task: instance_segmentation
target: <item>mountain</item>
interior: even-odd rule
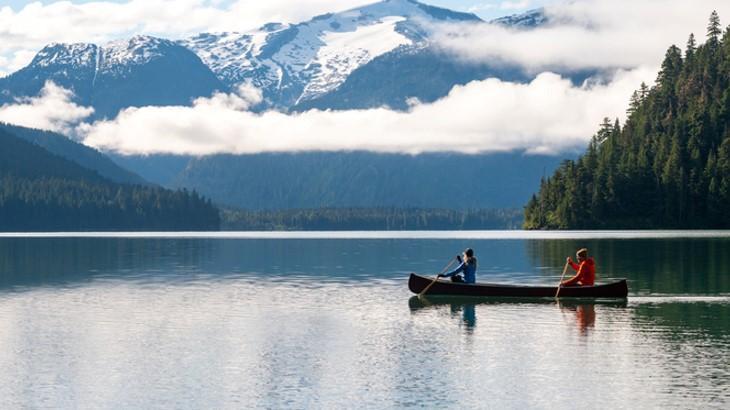
[[[111,42],[103,46],[92,44],[50,44],[42,49],[28,66],[0,80],[0,104],[12,102],[19,97],[36,96],[48,80],[74,92],[77,104],[94,107],[95,111],[94,118],[112,118],[123,108],[153,105],[190,105],[193,99],[209,95],[218,90],[226,92],[227,88],[193,52],[175,42],[148,36],[135,36],[128,40]]]
[[[329,109],[367,108],[385,106],[403,110],[413,98],[428,103],[444,96],[454,86],[489,77],[495,77],[511,81],[529,81],[535,76],[514,65],[465,62],[445,53],[433,44],[433,26],[438,23],[499,24],[524,28],[547,24],[548,20],[542,9],[485,23],[474,15],[431,6],[412,0],[386,0],[342,12],[325,14],[297,24],[270,23],[249,32],[203,33],[176,42],[148,36],[137,36],[103,45],[87,44],[51,44],[42,49],[28,66],[0,80],[0,104],[11,102],[20,97],[35,96],[48,80],[74,91],[77,103],[95,108],[94,118],[112,118],[123,108],[150,105],[190,105],[193,99],[220,91],[234,90],[240,83],[249,83],[262,90],[265,101],[254,110],[272,109],[302,111],[310,108]],[[586,77],[580,73],[564,73],[578,82]]]
[[[20,139],[9,133],[4,129],[0,129],[0,145],[2,149],[0,153],[0,176],[33,179],[54,177],[61,179],[82,180],[90,184],[106,182],[98,173],[80,166],[61,157],[52,154],[36,145]]]
[[[405,110],[411,101],[431,102],[447,95],[454,85],[490,77],[519,82],[531,81],[532,75],[519,67],[502,64],[469,63],[446,54],[433,44],[433,25],[444,22],[462,24],[490,24],[471,14],[434,7],[412,0],[390,0],[336,13],[326,14],[298,24],[271,23],[246,33],[204,33],[176,42],[145,36],[101,46],[89,44],[54,44],[42,49],[29,66],[0,81],[0,105],[21,96],[35,95],[48,79],[75,91],[79,104],[94,106],[97,118],[112,116],[125,106],[188,104],[197,96],[209,95],[216,90],[230,91],[244,81],[262,89],[265,101],[255,110],[361,109],[386,106]],[[536,189],[540,177],[558,166],[557,158],[525,156],[519,153],[474,155],[437,154],[413,156],[353,152],[243,155],[221,155],[199,158],[168,156],[130,157],[114,156],[113,160],[143,176],[146,180],[169,187],[183,187],[200,191],[220,203],[255,209],[297,207],[342,206],[368,207],[372,206],[459,207],[512,207],[522,205]],[[527,15],[493,23],[527,28],[550,23],[540,9]],[[568,73],[574,81],[581,82],[590,72]]]
[[[692,34],[684,52],[673,45],[667,51],[654,87],[643,86],[631,98],[625,125],[606,119],[584,155],[575,161],[567,161],[548,179],[542,183],[538,193],[531,198],[525,209],[525,227],[533,229],[726,229],[730,228],[730,30],[722,32],[717,14],[713,12],[708,27],[708,38],[705,44],[697,47]]]
[[[194,189],[219,204],[249,209],[277,209],[333,207],[406,207],[463,209],[472,208],[502,208],[517,207],[524,203],[539,186],[539,181],[546,171],[550,172],[558,166],[560,158],[545,156],[525,156],[515,153],[480,155],[438,154],[411,155],[381,154],[365,152],[322,152],[318,153],[287,153],[244,155],[217,155],[191,159],[169,186]]]
[[[201,34],[181,42],[199,55],[218,77],[230,87],[241,82],[248,82],[261,89],[269,106],[285,109],[328,94],[342,85],[355,70],[366,65],[378,57],[394,51],[411,51],[428,48],[429,25],[439,22],[482,22],[477,16],[426,5],[413,0],[386,0],[359,8],[317,16],[306,22],[291,25],[271,23],[251,32],[239,33]]]
[[[119,184],[107,180],[94,171],[51,153],[36,145],[15,136],[0,128],[0,231],[55,231],[162,230],[218,230],[220,223],[219,211],[195,192],[173,191],[155,187]]]
[[[0,122],[0,129],[5,131],[14,136],[32,143],[58,156],[74,162],[88,169],[95,171],[101,176],[114,182],[128,184],[138,184],[145,185],[150,184],[139,176],[118,165],[102,153],[92,148],[76,142],[60,134],[51,132],[11,125]]]
[[[521,13],[502,17],[491,20],[490,23],[512,28],[523,29],[529,29],[552,23],[552,21],[545,12],[544,8],[540,8]]]

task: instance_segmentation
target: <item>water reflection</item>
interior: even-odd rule
[[[558,302],[558,305],[562,311],[567,311],[574,314],[577,327],[581,336],[587,336],[590,330],[594,329],[596,318],[595,304],[582,304],[571,306]]]
[[[577,241],[473,240],[385,240],[78,238],[0,238],[0,397],[0,408],[111,408],[346,408],[354,406],[376,408],[427,406],[437,408],[502,408],[565,407],[565,403],[594,403],[596,397],[611,397],[618,408],[727,408],[730,401],[730,298],[728,242],[705,240],[688,245],[661,239],[658,245],[636,241],[635,246],[669,250],[642,254],[615,240]],[[640,292],[662,291],[665,295],[639,296],[632,292],[627,301],[552,299],[411,298],[405,283],[410,272],[439,272],[447,258],[470,245],[480,256],[479,281],[556,283],[566,255],[586,245],[600,257],[599,264],[616,276],[627,276]],[[556,374],[592,388],[572,390],[555,382]],[[696,252],[699,256],[682,266],[676,253]],[[651,258],[665,257],[676,267]]]
[[[425,296],[414,296],[410,298],[408,302],[411,312],[415,313],[421,310],[425,311],[431,308],[448,305],[450,309],[450,313],[452,317],[459,317],[467,332],[472,332],[476,325],[477,320],[476,313],[476,306],[478,299],[460,297],[450,297],[428,296],[430,297]]]
[[[730,238],[678,238],[676,239],[635,239],[613,240],[596,239],[578,240],[525,240],[525,250],[531,265],[542,267],[562,266],[566,256],[573,255],[576,249],[587,247],[596,261],[597,281],[606,280],[610,278],[625,277],[630,280],[630,293],[635,294],[664,293],[707,294],[730,291],[730,277],[727,273],[730,269]]]
[[[597,314],[597,306],[601,308],[627,308],[627,300],[573,299],[562,299],[558,300],[533,298],[484,298],[449,296],[412,296],[408,301],[409,309],[413,315],[421,311],[425,312],[448,306],[452,317],[457,316],[461,317],[461,322],[469,332],[473,331],[477,323],[477,306],[518,305],[522,307],[546,307],[552,305],[557,306],[562,314],[568,313],[573,317],[580,335],[588,336],[595,326]]]
[[[541,240],[485,240],[361,239],[339,240],[317,239],[220,239],[198,238],[169,239],[153,238],[0,238],[0,288],[69,285],[82,285],[98,278],[117,278],[127,280],[147,280],[180,281],[197,280],[202,276],[219,280],[247,278],[307,278],[311,281],[359,283],[376,280],[404,280],[411,271],[432,274],[442,269],[445,260],[466,247],[473,247],[481,257],[477,280],[491,282],[524,283],[552,283],[558,279],[566,257],[582,246],[588,247],[597,262],[598,281],[616,277],[628,277],[631,296],[658,293],[687,294],[713,294],[730,292],[730,238]]]

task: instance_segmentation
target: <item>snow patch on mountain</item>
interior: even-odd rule
[[[149,36],[137,35],[128,40],[121,40],[108,43],[102,48],[103,52],[103,68],[110,68],[116,65],[140,65],[145,64],[157,58],[164,56],[164,52],[166,48],[178,46],[174,42],[167,40]]]
[[[142,65],[164,56],[172,48],[181,47],[176,43],[172,41],[149,36],[138,35],[126,40],[113,41],[101,46],[83,43],[66,44],[62,43],[53,43],[43,48],[35,57],[31,63],[30,67],[67,67],[71,69],[86,68],[92,68],[97,72],[115,72],[132,65]]]
[[[32,66],[42,67],[61,66],[79,67],[78,68],[91,66],[95,64],[96,57],[99,47],[93,44],[79,43],[68,44],[58,43],[52,43],[37,53],[31,63]]]
[[[179,42],[195,52],[223,82],[232,88],[243,81],[263,89],[270,105],[285,107],[326,94],[343,84],[351,73],[379,56],[401,47],[423,47],[428,40],[428,24],[437,21],[482,21],[473,14],[456,12],[426,5],[413,0],[386,0],[369,5],[337,13],[330,13],[315,17],[304,23],[289,25],[271,23],[251,32],[241,33],[205,33]]]
[[[322,38],[324,46],[320,47],[310,66],[316,66],[320,68],[313,74],[299,100],[305,100],[328,92],[339,87],[352,72],[359,67],[368,63],[375,57],[391,51],[400,46],[411,45],[412,41],[395,30],[396,24],[406,20],[402,17],[385,17],[380,23],[359,27],[350,32],[324,32]]]

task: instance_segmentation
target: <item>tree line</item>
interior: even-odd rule
[[[722,31],[717,13],[713,12],[710,17],[705,44],[697,45],[694,35],[690,35],[684,52],[672,44],[667,51],[654,87],[643,84],[631,96],[625,124],[605,118],[585,152],[579,159],[564,161],[551,177],[542,180],[539,191],[526,204],[524,227],[528,229],[569,229],[730,228],[730,27]]]
[[[222,230],[264,231],[277,230],[448,230],[505,229],[518,229],[522,223],[522,211],[518,209],[482,209],[464,210],[442,209],[400,208],[321,208],[317,209],[293,209],[256,211],[235,209],[222,209]]]

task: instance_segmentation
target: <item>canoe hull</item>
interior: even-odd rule
[[[554,297],[557,291],[557,286],[544,286],[512,285],[481,283],[471,284],[456,283],[446,280],[439,280],[428,289],[426,295],[433,295],[472,296],[479,297],[510,297],[533,298]],[[563,287],[560,291],[559,297],[612,298],[626,298],[628,294],[628,287],[625,278],[614,282],[592,286]],[[410,276],[408,285],[411,292],[418,294],[432,282],[434,278],[428,278],[412,273]]]

